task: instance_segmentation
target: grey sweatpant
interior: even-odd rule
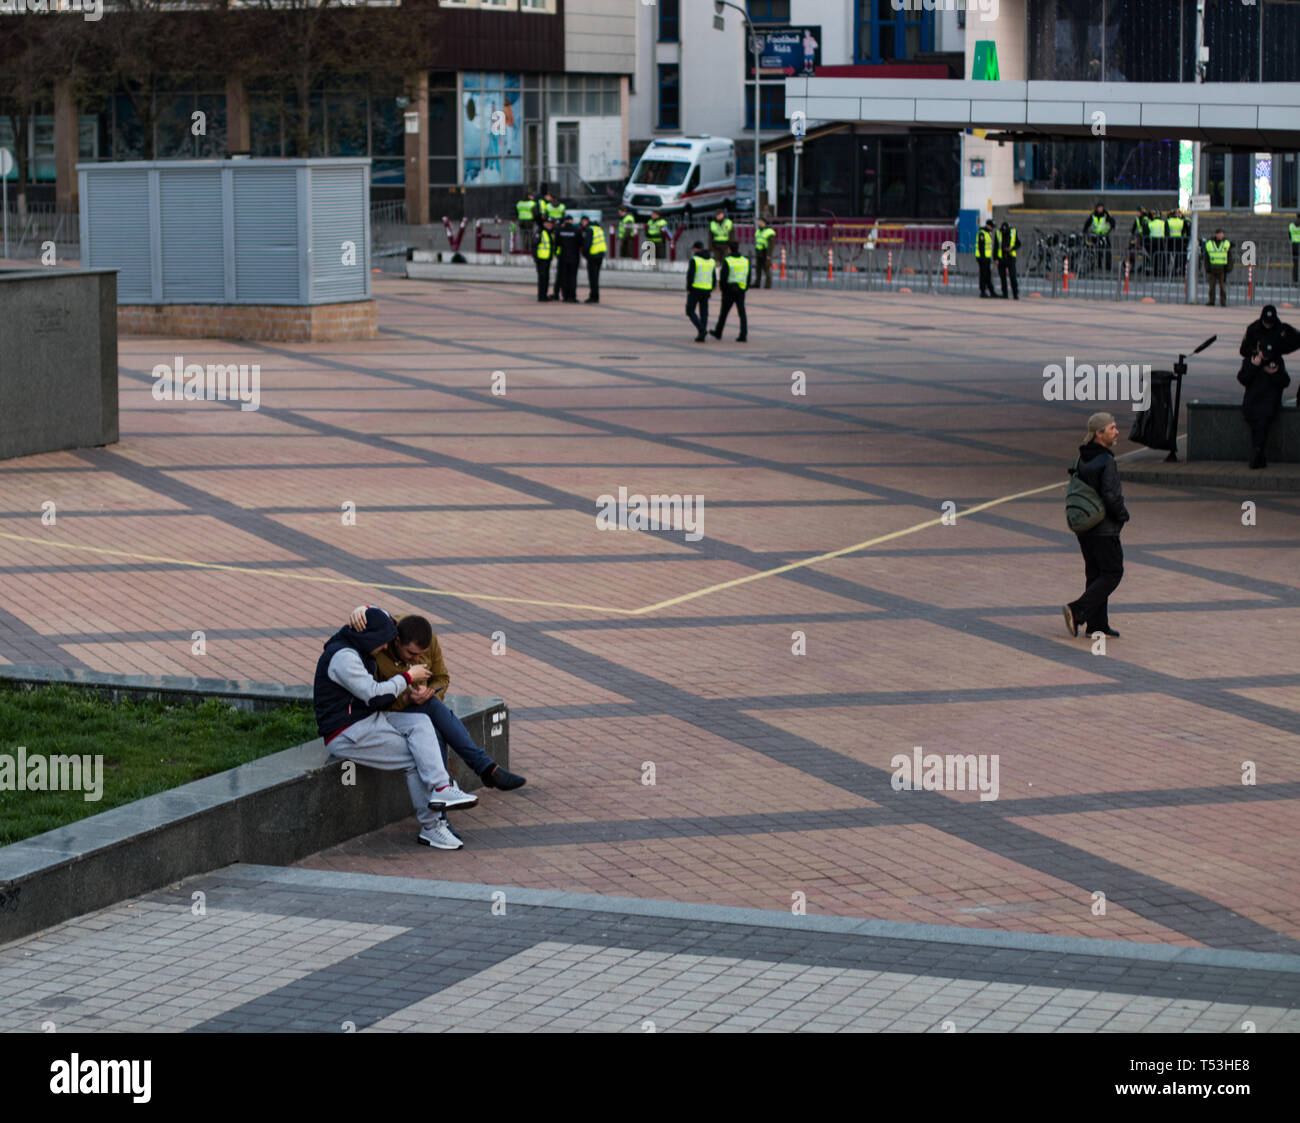
[[[431,791],[449,784],[449,778],[431,721],[426,714],[399,712],[391,713],[377,712],[343,730],[328,746],[331,756],[386,771],[403,770],[420,826],[429,828],[439,819],[440,813],[427,808]]]

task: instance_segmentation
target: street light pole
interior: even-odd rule
[[[1187,303],[1194,303],[1198,299],[1197,286],[1197,274],[1200,253],[1199,242],[1199,212],[1193,204],[1191,209],[1185,299]],[[1197,0],[1196,8],[1194,80],[1197,85],[1203,82],[1205,66],[1202,57],[1204,53],[1204,0]],[[1198,139],[1193,142],[1192,196],[1201,192],[1202,142]]]
[[[760,113],[759,62],[760,56],[759,41],[747,11],[730,0],[715,0],[715,10],[718,18],[714,26],[722,30],[721,19],[724,8],[729,7],[739,12],[744,23],[753,57],[754,93],[754,160],[753,183],[753,217],[756,231],[760,211],[759,192],[760,174],[759,170],[760,150]]]

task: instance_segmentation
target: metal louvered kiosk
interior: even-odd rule
[[[171,160],[78,164],[83,267],[117,269],[118,330],[136,333],[295,341],[371,338],[377,334],[370,282],[369,158]]]

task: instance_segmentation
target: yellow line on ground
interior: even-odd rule
[[[348,578],[330,577],[150,555],[114,549],[88,546],[0,532],[0,538],[48,547],[66,549],[148,562],[247,574],[254,576],[416,593],[460,599],[602,612],[631,615],[636,610],[604,606],[541,600],[484,594],[462,593],[426,587],[372,582]]]

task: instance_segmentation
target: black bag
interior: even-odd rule
[[[1137,413],[1128,439],[1154,449],[1175,451],[1176,420],[1173,416],[1173,371],[1152,371],[1150,377],[1150,403],[1148,409]]]
[[[1098,492],[1081,478],[1079,474],[1080,460],[1076,460],[1075,465],[1068,470],[1071,477],[1067,490],[1065,507],[1067,526],[1073,532],[1077,534],[1091,530],[1102,522],[1106,516],[1106,510],[1104,502]]]

